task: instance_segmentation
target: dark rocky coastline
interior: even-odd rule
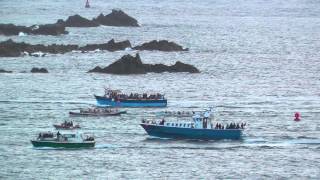
[[[200,72],[197,68],[191,65],[182,63],[183,62],[178,61],[173,65],[172,66],[168,66],[163,64],[143,64],[138,53],[136,56],[126,55],[122,57],[108,66],[104,68],[97,66],[93,69],[88,71],[90,73],[97,73],[118,74],[122,75],[137,74],[145,74],[151,72],[157,73],[168,72],[172,73],[175,72],[181,72],[198,73]]]

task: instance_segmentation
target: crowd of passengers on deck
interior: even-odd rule
[[[244,129],[246,125],[246,123],[240,123],[242,124],[236,123],[238,124],[234,123],[227,124],[225,127],[223,124],[217,123],[216,124],[215,128],[213,124],[211,124],[211,129]],[[163,118],[158,124],[159,125],[164,125],[166,124],[166,126],[179,127],[191,128],[195,128],[195,127],[194,123],[176,123],[172,122],[172,123],[169,122],[165,123],[165,121]],[[153,124],[158,125],[156,124],[158,123],[154,120],[149,121],[144,119],[143,118],[142,123]],[[204,129],[207,129],[207,125],[203,126]]]
[[[39,139],[48,138],[53,138],[54,136],[52,132],[45,132],[43,133],[39,133],[38,137]]]
[[[67,122],[68,121],[63,121],[65,122],[61,125],[64,127],[73,127],[73,121]]]
[[[135,93],[131,93],[130,95],[124,94],[120,94],[116,92],[112,92],[108,94],[109,98],[112,98],[116,100],[121,99],[164,99],[164,95],[158,94],[160,93],[155,94],[151,94],[149,95],[146,93],[141,94]]]
[[[101,109],[96,108],[90,109],[91,108],[84,110],[85,109],[80,109],[80,113],[109,113],[113,111],[111,109],[103,108],[99,108]]]
[[[214,129],[244,129],[246,125],[246,123],[240,123],[242,124],[237,123],[236,125],[236,123],[232,123],[228,124],[225,126],[219,123],[216,123],[216,125]]]

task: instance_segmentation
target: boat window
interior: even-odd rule
[[[178,126],[178,123],[175,125]]]
[[[174,123],[172,123],[172,126],[174,126]]]
[[[186,125],[185,123],[183,127],[186,127]]]
[[[171,123],[166,123],[167,126],[171,125],[169,124]]]

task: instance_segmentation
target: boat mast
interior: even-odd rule
[[[90,8],[89,0],[86,0],[86,3],[85,8]]]

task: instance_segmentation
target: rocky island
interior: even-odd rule
[[[100,44],[89,44],[80,48],[78,45],[68,45],[58,44],[46,45],[38,44],[34,45],[22,42],[14,42],[14,41],[10,39],[8,40],[0,43],[0,57],[16,57],[21,56],[25,54],[30,55],[37,52],[45,53],[58,54],[62,54],[73,51],[73,50],[86,51],[90,51],[98,49],[112,51],[123,50],[126,48],[131,47],[130,41],[115,42],[114,39],[113,39],[106,43]]]
[[[3,69],[0,69],[0,73],[12,73],[12,71],[8,71]]]
[[[61,19],[60,19],[55,23],[57,24],[64,25],[62,26],[69,27],[95,27],[99,26],[99,24],[93,21],[87,19],[77,14],[76,15],[70,16],[68,17],[66,21],[64,21]]]
[[[108,26],[112,26],[135,27],[139,27],[138,21],[121,10],[112,10],[111,14],[103,15],[102,13],[97,17],[90,20],[81,16],[77,14],[69,17],[65,20],[59,19],[55,24],[34,25],[29,27],[25,26],[19,26],[12,24],[0,24],[0,35],[10,36],[15,35],[19,35],[19,33],[29,34],[34,35],[53,35],[55,36],[63,34],[67,34],[66,27],[96,27],[101,25]]]
[[[48,73],[48,70],[44,68],[32,68],[30,72],[33,73]]]
[[[180,45],[174,42],[170,42],[166,40],[162,40],[158,41],[157,40],[153,40],[153,41],[148,42],[138,46],[136,46],[132,49],[139,50],[150,50],[167,51],[167,52],[174,51],[188,51],[188,48],[185,48],[185,49]]]
[[[132,47],[130,41],[126,40],[124,41],[116,42],[112,39],[106,43],[98,44],[88,44],[84,46],[80,46],[73,44],[66,45],[60,44],[45,45],[39,44],[35,44],[35,45],[22,42],[15,42],[10,39],[6,41],[0,42],[0,57],[16,57],[24,55],[30,55],[40,57],[44,56],[48,53],[55,54],[63,54],[74,50],[83,52],[92,51],[99,49],[100,50],[115,51],[124,50]],[[189,49],[185,49],[181,46],[173,42],[170,42],[166,40],[156,41],[155,40],[150,42],[137,46],[132,49],[137,50],[154,50],[171,52],[172,51],[186,51]]]
[[[191,65],[182,63],[183,62],[178,61],[173,65],[169,66],[162,64],[143,64],[138,53],[136,56],[126,55],[122,57],[118,60],[108,66],[104,68],[102,68],[98,66],[87,72],[92,73],[98,73],[117,74],[121,75],[136,74],[145,74],[151,72],[157,73],[168,72],[172,73],[175,72],[181,72],[198,73],[200,72],[197,68]]]
[[[60,24],[52,24],[38,25],[34,25],[29,27],[25,26],[17,26],[13,24],[0,24],[0,35],[4,35],[8,36],[15,35],[19,35],[19,33],[29,34],[38,35],[54,35],[54,36],[69,33],[65,30],[65,26],[64,26]]]
[[[107,15],[103,15],[102,12],[98,17],[93,19],[92,21],[102,25],[109,26],[120,26],[135,27],[139,27],[138,21],[132,17],[131,17],[121,10],[115,10],[113,9],[111,13]]]

